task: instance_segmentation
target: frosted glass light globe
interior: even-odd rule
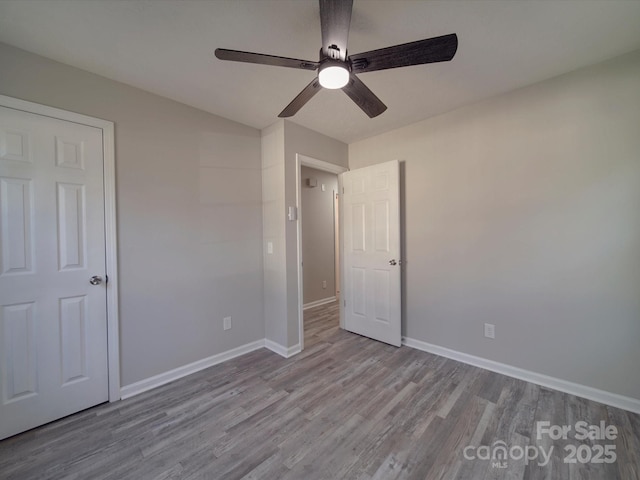
[[[330,89],[339,89],[345,86],[349,80],[349,72],[345,67],[338,65],[330,65],[320,70],[318,76],[320,85],[325,88]]]

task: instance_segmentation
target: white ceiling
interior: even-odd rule
[[[280,111],[312,80],[314,72],[217,60],[212,53],[218,47],[315,60],[320,48],[319,6],[314,0],[0,0],[0,41],[111,78],[260,129],[275,122]],[[456,57],[450,62],[360,74],[361,78],[389,108],[376,119],[369,119],[343,92],[322,90],[291,120],[324,134],[349,143],[496,95],[640,48],[640,0],[447,0],[443,1],[355,0],[348,50],[354,53],[455,32],[460,41]]]

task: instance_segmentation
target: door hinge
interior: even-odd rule
[[[109,282],[109,278],[108,275],[105,275],[105,283],[108,283]]]
[[[346,300],[343,300],[343,306],[346,307]]]

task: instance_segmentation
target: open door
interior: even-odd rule
[[[344,253],[343,260],[344,283],[343,288],[344,328],[349,331],[396,346],[401,346],[401,276],[399,178],[399,162],[397,160],[350,171],[342,174],[343,195],[342,200]]]

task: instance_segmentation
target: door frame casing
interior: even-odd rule
[[[297,273],[298,295],[298,320],[299,340],[300,350],[304,349],[303,296],[302,241],[302,221],[301,188],[301,167],[305,166],[338,175],[338,191],[342,192],[342,179],[340,174],[349,171],[348,168],[310,157],[302,154],[296,153],[296,195],[297,223]],[[340,271],[335,273],[340,276],[341,294],[344,290],[342,281],[343,275],[341,266]],[[340,326],[343,327],[343,311],[340,307]],[[339,254],[342,259],[342,243],[341,241]],[[340,211],[339,220],[341,229],[342,215]],[[339,202],[339,208],[343,207]]]
[[[16,110],[89,126],[97,128],[102,130],[103,157],[103,177],[105,220],[105,267],[108,278],[106,286],[107,342],[108,368],[108,393],[110,402],[120,400],[120,383],[119,324],[117,258],[116,190],[115,185],[115,156],[114,123],[109,121],[6,96],[0,94],[0,106]]]

